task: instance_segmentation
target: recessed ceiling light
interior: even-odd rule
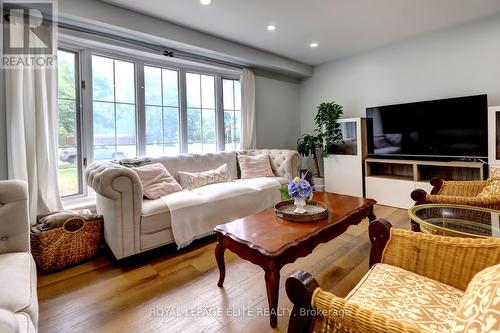
[[[213,0],[200,0],[200,3],[203,5],[210,5],[212,1]]]
[[[319,46],[319,43],[315,42],[311,43],[310,46],[311,48],[315,48]]]
[[[277,26],[275,25],[268,25],[267,28],[268,31],[272,31],[276,30]]]

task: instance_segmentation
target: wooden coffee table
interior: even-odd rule
[[[224,224],[216,226],[214,230],[218,237],[218,243],[215,249],[215,255],[220,273],[218,286],[222,287],[225,276],[224,250],[229,249],[240,257],[249,261],[263,268],[265,272],[265,278],[270,314],[270,324],[274,329],[277,325],[277,313],[279,289],[280,270],[285,264],[294,262],[297,258],[308,256],[318,244],[330,241],[345,232],[349,226],[357,224],[368,217],[370,221],[375,219],[373,208],[375,200],[324,192],[322,193],[316,192],[313,200],[325,202],[329,209],[329,217],[315,222],[293,222],[276,217],[273,207],[256,214]]]

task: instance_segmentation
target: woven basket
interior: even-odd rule
[[[31,248],[32,254],[37,265],[40,269],[46,272],[52,272],[60,270],[90,258],[95,255],[101,244],[102,240],[103,218],[99,217],[93,220],[88,221],[80,217],[72,217],[65,221],[62,227],[55,228],[41,233],[31,233]]]

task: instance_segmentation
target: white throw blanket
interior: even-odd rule
[[[174,239],[179,248],[187,246],[193,241],[213,233],[213,228],[217,225],[229,222],[261,211],[272,206],[279,201],[281,197],[279,192],[280,184],[277,180],[268,178],[257,178],[245,180],[239,180],[231,182],[213,184],[190,190],[186,190],[163,196],[162,199],[170,209],[171,225]]]

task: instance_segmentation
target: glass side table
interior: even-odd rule
[[[433,234],[439,235],[459,237],[469,237],[478,238],[493,237],[500,238],[500,211],[477,207],[461,205],[445,204],[424,204],[411,207],[408,210],[409,216],[414,223],[418,224],[420,231]]]

